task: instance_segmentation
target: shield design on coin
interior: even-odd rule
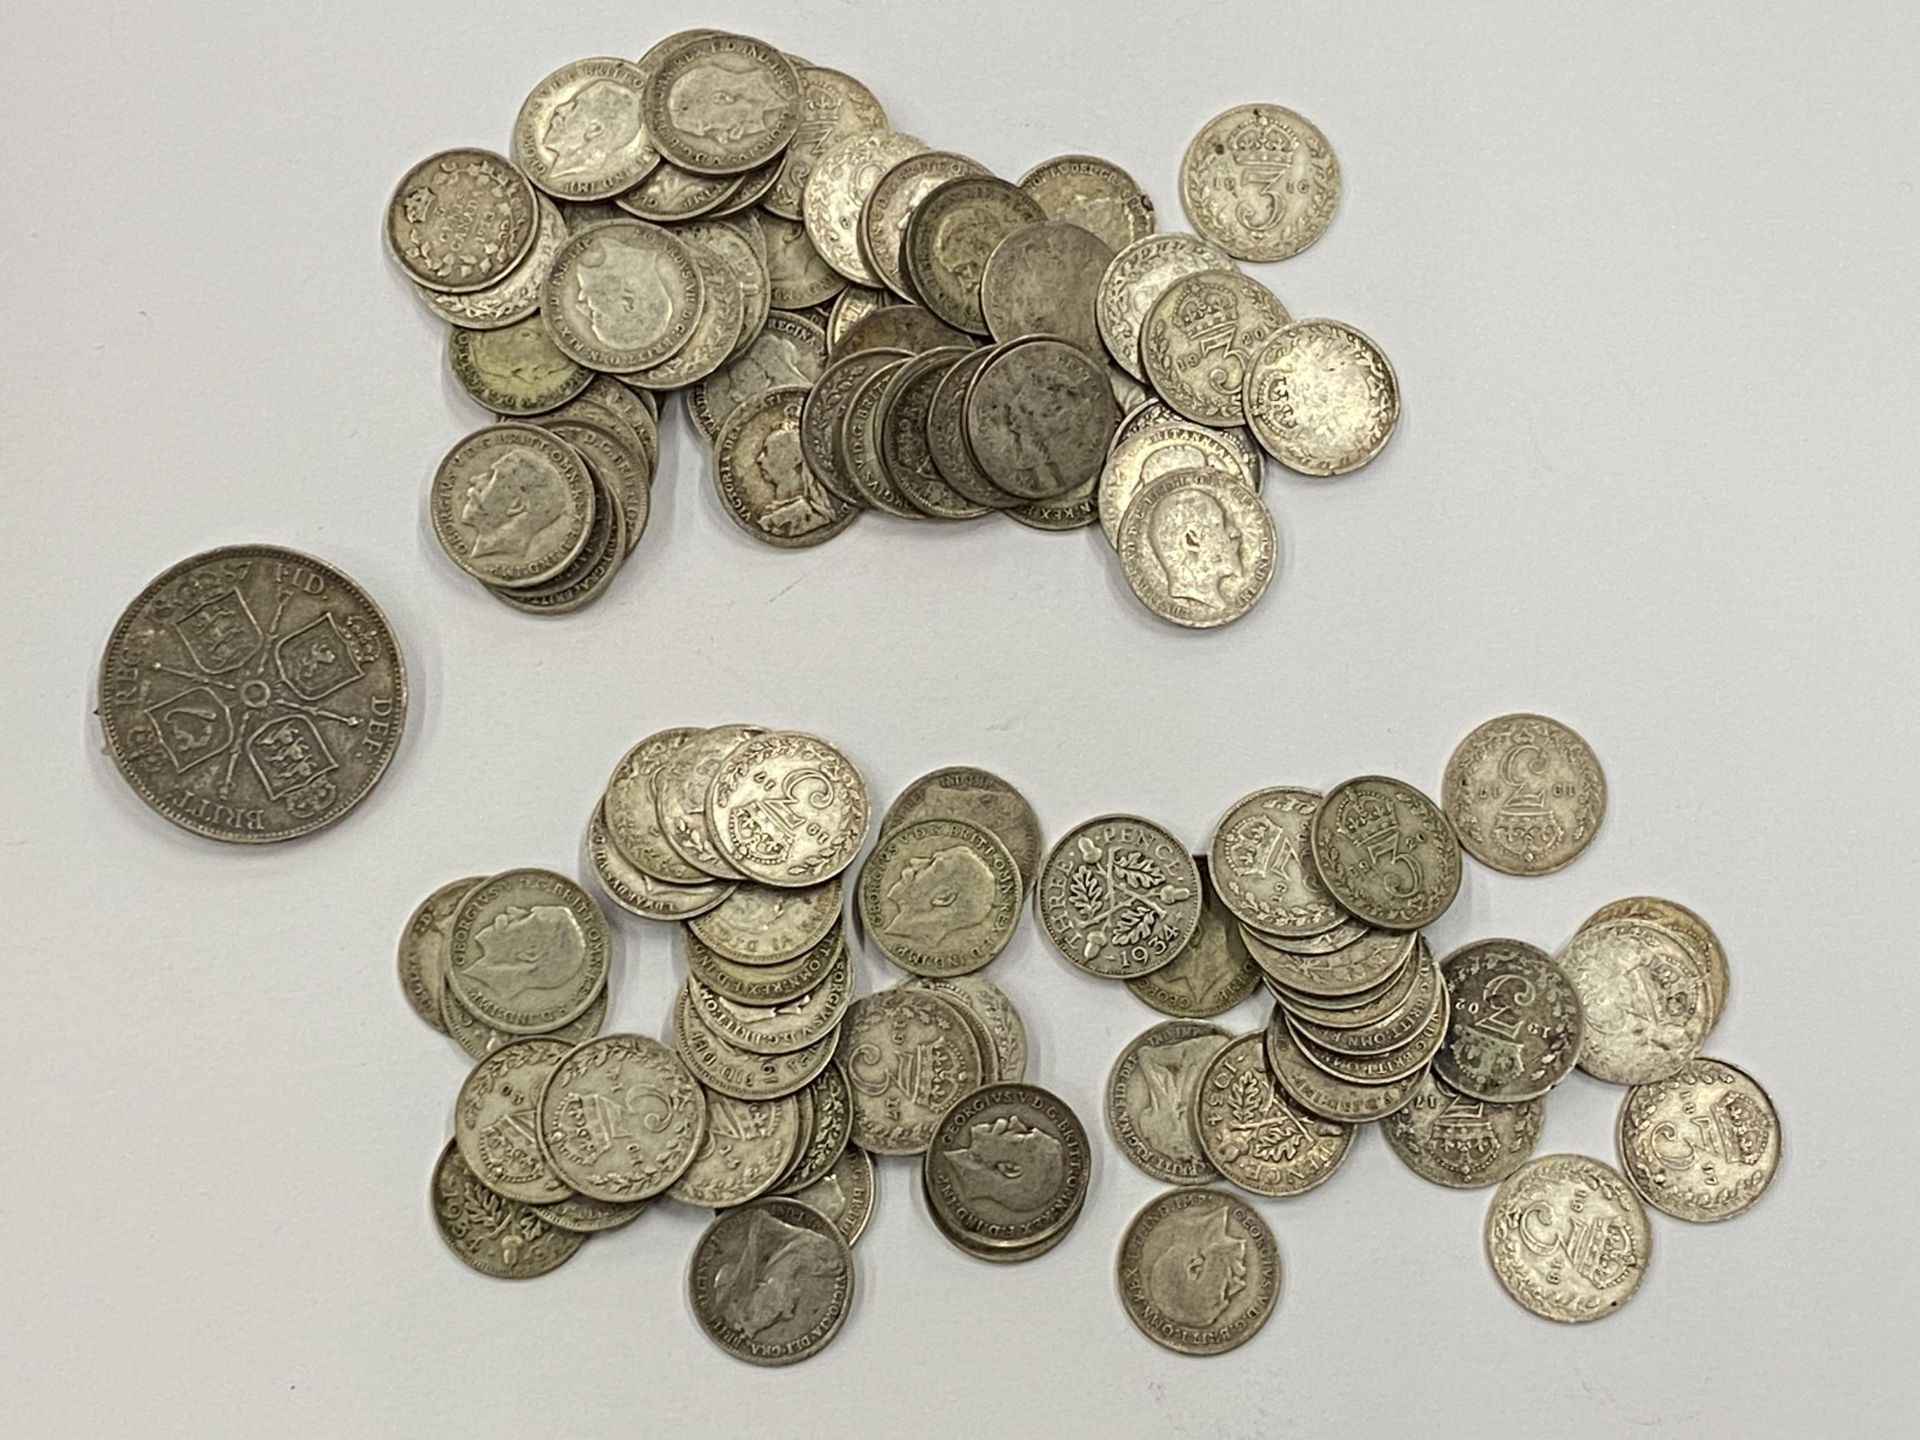
[[[264,642],[263,633],[244,599],[237,590],[228,590],[174,620],[174,628],[197,667],[206,675],[218,675],[235,669],[254,656]]]
[[[247,744],[247,756],[269,797],[276,801],[339,767],[316,727],[307,717],[295,715],[264,726]]]
[[[208,687],[202,686],[184,691],[145,712],[160,743],[173,763],[176,771],[182,773],[209,758],[224,753],[234,740],[230,709]]]
[[[277,647],[276,663],[282,677],[296,694],[306,701],[316,701],[361,678],[365,671],[353,654],[349,643],[336,624],[332,612],[327,610],[306,626],[283,639]]]

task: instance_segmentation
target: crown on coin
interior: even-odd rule
[[[1719,1136],[1721,1152],[1728,1160],[1737,1159],[1747,1167],[1759,1164],[1765,1152],[1769,1128],[1765,1115],[1746,1097],[1730,1093],[1711,1107],[1712,1122]]]
[[[1349,796],[1342,804],[1338,824],[1341,831],[1363,847],[1373,840],[1389,837],[1396,831],[1396,819],[1392,805],[1380,797],[1364,794]]]
[[[1264,119],[1254,119],[1238,127],[1229,134],[1226,144],[1230,155],[1239,164],[1283,164],[1290,162],[1295,145],[1294,138],[1284,127]]]
[[[404,212],[409,222],[416,224],[424,222],[431,214],[434,208],[435,198],[431,190],[424,186],[416,188],[407,194],[403,202]]]
[[[1186,286],[1176,304],[1174,318],[1178,331],[1207,346],[1224,335],[1224,343],[1231,340],[1237,326],[1237,313],[1226,288],[1210,285]]]

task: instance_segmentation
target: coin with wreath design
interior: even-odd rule
[[[1543,1095],[1568,1074],[1580,1057],[1585,1029],[1581,997],[1564,971],[1544,952],[1525,942],[1497,939],[1477,942],[1458,949],[1441,961],[1441,972],[1453,1004],[1448,1030],[1433,1065],[1437,1074],[1456,1090],[1483,1101],[1514,1102]]]
[[[782,731],[751,738],[727,754],[713,781],[706,813],[715,844],[746,878],[782,888],[816,885],[843,871],[859,851],[867,832],[870,809],[866,786],[858,771],[837,748],[810,734]]]
[[[1483,722],[1461,741],[1447,763],[1441,801],[1464,849],[1476,859],[1502,873],[1528,876],[1548,873],[1569,864],[1590,844],[1604,816],[1607,787],[1596,756],[1582,737],[1557,721],[1535,714],[1511,714]]]
[[[1245,797],[1230,810],[1216,829],[1209,852],[1211,876],[1225,906],[1243,922],[1267,933],[1292,937],[1325,933],[1347,917],[1321,880],[1312,858],[1309,827],[1323,797],[1316,791],[1276,786]]]
[[[1225,1179],[1255,1194],[1284,1197],[1302,1193],[1326,1181],[1348,1155],[1354,1132],[1350,1125],[1323,1119],[1298,1107],[1278,1085],[1264,1058],[1264,1036],[1258,1032],[1238,1037],[1216,1053],[1202,1074],[1196,1104],[1196,1130],[1206,1156]]]
[[[1690,1060],[1670,1077],[1632,1087],[1622,1102],[1617,1123],[1617,1141],[1624,1174],[1648,1204],[1677,1219],[1696,1222],[1721,1221],[1745,1211],[1770,1186],[1777,1172],[1781,1151],[1780,1121],[1766,1092],[1745,1072],[1726,1062],[1701,1057]]]
[[[1311,832],[1313,858],[1327,888],[1344,908],[1367,923],[1391,929],[1408,930],[1422,928],[1444,914],[1458,892],[1461,876],[1460,846],[1449,821],[1432,800],[1407,783],[1384,776],[1363,776],[1343,783],[1328,793],[1314,817]]]
[[[456,1144],[450,1140],[442,1151],[433,1173],[431,1195],[435,1224],[443,1240],[460,1260],[475,1270],[498,1279],[528,1279],[549,1273],[576,1254],[586,1236],[554,1226],[533,1206],[496,1194],[476,1176],[462,1157]]]
[[[647,1036],[616,1033],[584,1042],[560,1062],[543,1090],[539,1112],[541,1140],[549,1158],[565,1180],[584,1195],[607,1201],[637,1201],[666,1190],[687,1170],[705,1137],[706,1111],[701,1089],[675,1052]]]
[[[1502,1183],[1488,1208],[1484,1240],[1497,1280],[1519,1304],[1542,1318],[1567,1323],[1588,1322],[1611,1314],[1635,1294],[1651,1257],[1652,1233],[1647,1213],[1631,1187],[1619,1173],[1600,1161],[1574,1154],[1554,1154],[1533,1159]]]
[[[1153,972],[1172,962],[1190,942],[1199,924],[1204,897],[1197,863],[1186,847],[1160,825],[1133,815],[1109,815],[1090,820],[1073,829],[1054,847],[1043,866],[1036,896],[1036,912],[1051,943],[1076,967],[1103,978],[1125,979]]]

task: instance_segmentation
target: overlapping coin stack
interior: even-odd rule
[[[511,157],[469,147],[429,156],[404,176],[387,209],[388,245],[427,305],[450,326],[448,362],[462,387],[501,421],[459,443],[434,477],[433,528],[453,560],[516,609],[560,612],[600,595],[643,531],[660,446],[655,396],[676,390],[712,452],[711,481],[725,513],[751,537],[783,549],[822,543],[869,509],[907,520],[959,521],[1001,512],[1032,528],[1070,531],[1100,521],[1132,589],[1156,615],[1198,629],[1239,619],[1267,589],[1279,546],[1261,491],[1262,448],[1303,475],[1341,475],[1375,456],[1398,421],[1399,385],[1382,352],[1358,330],[1327,320],[1300,320],[1234,263],[1295,255],[1322,235],[1340,198],[1340,167],[1320,130],[1284,107],[1243,104],[1215,118],[1192,142],[1180,171],[1182,202],[1197,233],[1155,233],[1155,205],[1123,168],[1086,154],[1045,160],[1012,184],[965,156],[893,130],[881,103],[861,82],[741,35],[690,29],[668,37],[635,61],[600,56],[567,64],[534,87],[513,126]]]

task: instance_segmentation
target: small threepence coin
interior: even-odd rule
[[[933,771],[907,784],[881,821],[882,832],[924,818],[947,818],[968,820],[993,834],[1008,848],[1021,875],[1024,889],[1031,887],[1038,870],[1043,844],[1039,821],[1027,799],[1008,782],[993,773],[971,766],[955,766]]]
[[[1147,314],[1166,288],[1185,275],[1207,271],[1233,271],[1233,259],[1210,242],[1182,232],[1151,234],[1119,250],[1102,278],[1096,309],[1098,328],[1109,354],[1127,374],[1138,380],[1146,379],[1140,353],[1140,333]]]
[[[767,733],[758,726],[734,724],[708,728],[674,752],[656,778],[656,795],[663,832],[669,845],[685,860],[713,878],[739,880],[745,878],[718,849],[709,813],[714,778],[736,746]]]
[[[296,838],[335,822],[362,801],[385,772],[403,734],[409,693],[402,656],[388,623],[372,600],[347,576],[311,556],[269,545],[240,545],[209,551],[180,562],[153,579],[119,617],[109,637],[99,670],[98,713],[108,755],[133,789],[154,812],[196,834],[228,842],[263,843]]]
[[[415,291],[440,319],[456,327],[488,330],[513,324],[537,312],[547,272],[568,234],[568,223],[554,202],[543,195],[538,197],[539,217],[535,243],[524,258],[505,278],[481,290],[456,294],[437,291],[415,283]]]
[[[663,362],[689,344],[707,301],[703,275],[689,247],[669,231],[638,220],[614,220],[587,227],[572,235],[556,257],[543,292],[542,313],[559,350],[591,369],[619,374],[644,371]]]
[[[1263,1035],[1257,1032],[1234,1039],[1210,1060],[1202,1075],[1196,1107],[1196,1127],[1205,1155],[1225,1179],[1254,1194],[1291,1197],[1326,1182],[1347,1156],[1354,1133],[1350,1125],[1321,1118],[1297,1107],[1278,1085],[1266,1062]]]
[[[841,922],[842,883],[837,879],[824,885],[796,890],[747,884],[740,886],[720,905],[688,922],[688,932],[735,965],[766,969],[797,960],[828,938]]]
[[[1339,164],[1324,135],[1310,121],[1290,110],[1275,105],[1240,105],[1209,121],[1193,139],[1181,165],[1181,201],[1195,229],[1240,260],[1271,261],[1287,258],[1309,247],[1324,233],[1340,200],[1341,182]]]
[[[1076,1220],[1090,1185],[1091,1151],[1088,1136],[1071,1107],[1051,1092],[1022,1082],[985,1085],[962,1098],[943,1116],[925,1152],[924,1177],[927,1198],[941,1224],[966,1242],[966,1248],[1002,1251],[1029,1250],[1058,1233]]]
[[[1165,402],[1188,420],[1221,427],[1239,427],[1247,423],[1244,395],[1246,376],[1268,341],[1290,322],[1286,310],[1267,288],[1239,272],[1201,271],[1178,278],[1158,297],[1141,328],[1140,349],[1145,376]]]
[[[612,941],[605,917],[589,895],[568,878],[543,869],[516,869],[497,874],[465,896],[450,928],[447,954],[449,987],[460,1004],[494,1028],[514,1034],[538,1034],[558,1029],[586,1011],[605,989]]]
[[[448,335],[448,365],[459,384],[478,404],[507,418],[541,415],[583,393],[594,377],[594,372],[562,353],[553,342],[542,318],[534,314],[504,327],[483,330],[455,328]]]
[[[987,174],[986,169],[968,157],[950,152],[929,150],[910,155],[891,167],[880,179],[863,205],[857,236],[864,261],[891,293],[914,304],[918,300],[902,271],[902,247],[906,225],[917,205],[937,186],[957,176]]]
[[[1037,200],[1048,219],[1073,223],[1096,236],[1113,251],[1119,251],[1149,235],[1154,230],[1155,212],[1152,200],[1126,171],[1109,161],[1089,155],[1067,155],[1041,162],[1021,178],[1018,185]]]
[[[981,337],[990,334],[981,305],[981,281],[992,254],[1007,236],[1022,226],[1047,219],[1041,205],[1025,191],[991,175],[967,175],[948,180],[928,194],[913,211],[902,240],[902,266],[910,288],[925,307],[953,328]]]
[[[1178,1019],[1160,1022],[1128,1043],[1107,1078],[1106,1121],[1116,1143],[1129,1160],[1154,1179],[1180,1184],[1204,1183],[1218,1174],[1204,1152],[1195,1124],[1201,1080],[1208,1064],[1233,1038],[1224,1029],[1203,1022]]]
[[[464,293],[486,289],[509,276],[534,245],[539,223],[535,193],[528,180],[503,157],[477,148],[444,151],[420,162],[403,177],[388,205],[385,232],[390,250],[413,281],[434,291]]]
[[[1331,320],[1313,319],[1289,323],[1256,352],[1246,376],[1244,399],[1247,422],[1263,448],[1291,469],[1308,476],[1327,477],[1349,473],[1371,461],[1389,441],[1399,418],[1400,394],[1396,373],[1376,343],[1352,327]]]
[[[1314,859],[1326,887],[1346,910],[1369,924],[1392,929],[1419,929],[1443,915],[1457,894],[1461,877],[1460,845],[1446,817],[1430,799],[1409,784],[1388,777],[1368,776],[1346,781],[1327,794],[1314,818],[1311,833]]]
[[[1269,934],[1285,937],[1303,937],[1325,933],[1347,917],[1319,877],[1312,856],[1310,831],[1323,797],[1318,792],[1294,787],[1273,787],[1247,796],[1233,807],[1217,826],[1209,851],[1212,878],[1224,904],[1244,923]]]
[[[996,836],[967,820],[927,818],[887,831],[863,865],[856,894],[860,917],[871,940],[890,960],[911,974],[939,977],[961,975],[981,968],[1001,953],[1017,927],[1023,896],[1018,868],[1006,847]]]
[[[983,316],[994,340],[1003,343],[1028,336],[1047,335],[1066,340],[1090,356],[1101,356],[1103,349],[1095,315],[1100,283],[1115,254],[1110,246],[1081,226],[1064,220],[1043,220],[1022,227],[1008,235],[994,251],[982,275],[981,290]]]
[[[795,135],[801,118],[801,87],[794,65],[781,52],[754,38],[719,32],[697,33],[658,57],[645,82],[643,117],[647,132],[663,157],[693,174],[739,175],[778,159]]]
[[[1400,1079],[1381,1084],[1359,1084],[1337,1077],[1309,1060],[1292,1034],[1285,1008],[1276,1005],[1264,1034],[1265,1057],[1269,1068],[1285,1096],[1307,1114],[1349,1126],[1385,1119],[1411,1102],[1425,1070],[1418,1070]]]
[[[788,1167],[801,1140],[798,1103],[792,1095],[765,1100],[742,1100],[710,1091],[705,1098],[707,1123],[703,1140],[690,1165],[668,1192],[673,1199],[689,1205],[720,1209],[748,1202],[771,1189]]]
[[[1037,916],[1051,943],[1075,966],[1101,978],[1126,979],[1150,973],[1170,964],[1191,940],[1198,927],[1203,900],[1198,867],[1190,851],[1163,828],[1139,817],[1117,815],[1095,818],[1076,827],[1055,846],[1043,866],[1035,900]]]
[[[606,200],[637,185],[659,162],[660,156],[650,142],[641,110],[646,74],[629,61],[611,57],[596,57],[570,62],[541,81],[523,103],[513,130],[513,154],[523,173],[544,191],[566,201]]]
[[[534,1036],[503,1045],[475,1066],[461,1086],[455,1105],[455,1139],[463,1159],[483,1184],[506,1198],[532,1204],[558,1202],[574,1192],[547,1160],[540,1143],[539,1104],[543,1088],[562,1058],[573,1048],[571,1042]]]
[[[472,875],[441,886],[420,903],[407,922],[398,946],[398,967],[404,995],[419,1018],[440,1033],[447,1033],[442,1011],[445,982],[445,960],[447,933],[463,896],[487,877]]]
[[[906,984],[931,991],[950,1001],[965,1019],[975,1022],[976,1040],[982,1044],[983,1065],[991,1083],[1023,1080],[1028,1064],[1028,1045],[1024,1022],[1010,998],[991,981],[977,974],[949,977],[919,977]]]
[[[812,1183],[793,1192],[793,1198],[811,1207],[827,1218],[850,1246],[857,1242],[871,1216],[876,1197],[875,1165],[870,1155],[859,1147],[847,1146],[826,1174]]]
[[[1471,1188],[1497,1184],[1525,1162],[1536,1144],[1544,1118],[1544,1102],[1539,1098],[1506,1104],[1477,1100],[1455,1091],[1429,1072],[1424,1072],[1411,1102],[1381,1123],[1390,1147],[1415,1174],[1434,1183],[1455,1188]]]
[[[1636,1191],[1653,1207],[1678,1219],[1695,1222],[1721,1221],[1743,1212],[1761,1196],[1776,1176],[1781,1154],[1781,1130],[1777,1114],[1766,1092],[1745,1072],[1725,1062],[1701,1057],[1692,1059],[1670,1077],[1633,1086],[1622,1101],[1616,1135],[1623,1169]]]
[[[1502,1183],[1490,1202],[1485,1228],[1485,1246],[1498,1281],[1518,1303],[1541,1318],[1568,1323],[1591,1321],[1612,1313],[1636,1292],[1650,1259],[1652,1235],[1647,1213],[1625,1178],[1604,1163],[1576,1154],[1554,1154],[1533,1159]]]
[[[1511,1103],[1542,1096],[1569,1073],[1581,1054],[1584,1029],[1581,998],[1569,978],[1550,956],[1532,945],[1512,940],[1484,940],[1460,948],[1441,961],[1441,971],[1453,1006],[1448,1031],[1434,1062],[1437,1075],[1455,1090],[1482,1100]]]
[[[837,1334],[852,1304],[855,1268],[847,1239],[825,1215],[792,1198],[767,1197],[719,1214],[696,1244],[689,1271],[689,1298],[696,1318],[709,1337],[734,1357],[759,1365],[786,1365],[814,1355]]]
[[[1480,724],[1458,744],[1446,766],[1441,801],[1464,849],[1478,860],[1501,873],[1528,876],[1546,874],[1570,864],[1592,840],[1604,816],[1607,795],[1604,777],[1593,751],[1578,734],[1558,722],[1540,715],[1513,713]]]
[[[664,840],[654,786],[670,758],[703,732],[690,726],[656,732],[636,744],[617,764],[605,790],[600,810],[614,844],[631,865],[661,880],[680,885],[697,885],[712,879],[706,873],[682,859]]]
[[[1060,498],[1098,479],[1120,418],[1104,366],[1075,346],[1056,339],[1034,338],[1006,347],[985,363],[969,387],[966,403],[966,435],[978,464],[996,487],[1024,500]]]
[[[1160,1195],[1134,1217],[1123,1237],[1117,1260],[1119,1290],[1128,1317],[1149,1339],[1176,1353],[1199,1356],[1224,1353],[1243,1344],[1261,1329],[1274,1310],[1281,1286],[1282,1269],[1275,1239],[1260,1214],[1240,1198],[1212,1189],[1186,1187]]]
[[[903,161],[930,148],[913,136],[883,128],[854,135],[817,156],[804,190],[801,211],[806,235],[824,262],[845,279],[874,289],[885,283],[866,260],[860,242],[861,220],[868,199],[887,173]]]
[[[801,89],[801,119],[783,158],[776,180],[761,203],[765,210],[788,221],[800,221],[805,186],[820,156],[846,139],[890,128],[884,109],[866,86],[842,72],[822,67],[797,66],[797,74]]]
[[[1673,1075],[1699,1052],[1714,1021],[1707,971],[1699,955],[1671,930],[1650,921],[1620,919],[1582,928],[1559,953],[1558,962],[1577,994],[1587,1019],[1579,1066],[1596,1078],[1618,1084],[1643,1084]]]
[[[457,1145],[449,1140],[434,1169],[431,1198],[436,1226],[443,1240],[459,1259],[478,1272],[501,1279],[530,1279],[550,1272],[576,1254],[586,1236],[554,1226],[532,1206],[500,1196],[482,1183],[462,1158]]]
[[[1616,919],[1634,919],[1654,923],[1668,930],[1695,954],[1707,976],[1711,1013],[1709,1028],[1715,1023],[1725,1006],[1730,978],[1726,952],[1717,935],[1702,917],[1690,909],[1673,901],[1651,896],[1632,896],[1604,905],[1585,920],[1579,928],[1585,930]]]
[[[688,1169],[706,1134],[706,1107],[701,1089],[674,1051],[647,1036],[614,1034],[587,1041],[570,1052],[555,1069],[542,1094],[539,1112],[542,1146],[561,1177],[580,1193],[606,1201],[636,1201],[664,1192]]]
[[[1244,469],[1240,452],[1216,430],[1177,418],[1172,424],[1136,429],[1123,436],[1117,432],[1100,476],[1098,498],[1099,521],[1110,543],[1117,547],[1122,520],[1142,487],[1172,472],[1197,469],[1223,472],[1243,481],[1255,494],[1261,491],[1260,471]]]
[[[955,1005],[938,995],[909,987],[896,987],[855,1000],[844,1023],[841,1055],[852,1096],[852,1142],[876,1154],[918,1154],[925,1150],[941,1117],[955,1102],[981,1085],[985,1071],[977,1040]]]
[[[866,786],[858,771],[838,749],[813,735],[782,730],[748,739],[730,752],[714,776],[707,812],[715,844],[748,879],[783,888],[813,887],[835,877],[849,865],[866,838],[870,809]],[[797,403],[792,414],[797,426]]]
[[[1277,563],[1278,535],[1263,501],[1235,475],[1205,468],[1168,473],[1139,490],[1120,524],[1116,548],[1128,586],[1153,614],[1187,628],[1216,628],[1248,614],[1270,584]]]
[[[430,490],[431,519],[442,548],[462,570],[487,585],[522,589],[555,580],[584,549],[595,509],[593,478],[576,450],[542,428],[522,424],[502,424],[482,428],[454,445],[438,466]]]

